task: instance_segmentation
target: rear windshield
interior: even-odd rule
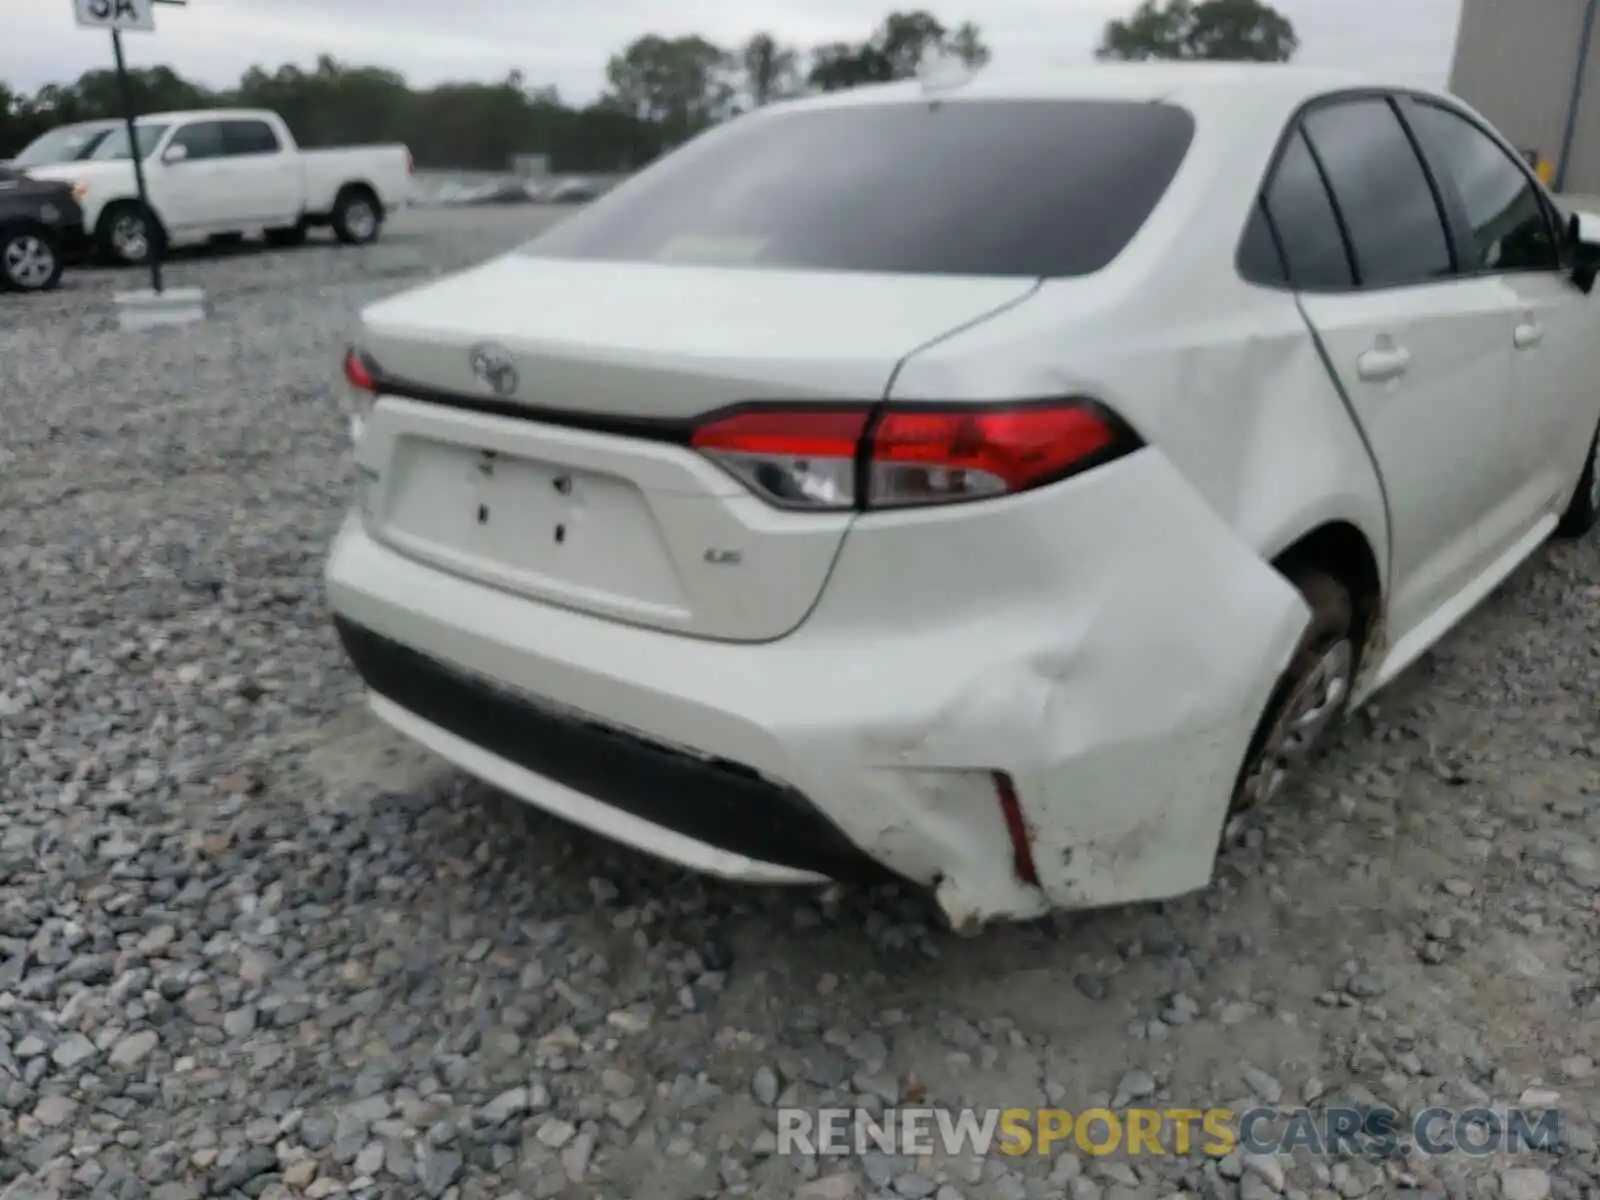
[[[1174,177],[1194,134],[1193,118],[1183,109],[1164,103],[1107,101],[976,101],[960,100],[811,109],[735,121],[688,144],[618,192],[568,219],[523,248],[525,253],[544,257],[898,273],[1054,277],[1087,275],[1109,264],[1138,231]]]

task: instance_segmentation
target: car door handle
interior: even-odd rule
[[[1517,325],[1514,331],[1514,344],[1516,349],[1521,350],[1529,349],[1538,346],[1544,339],[1544,329],[1542,325],[1536,322],[1527,322]]]
[[[1357,361],[1357,370],[1361,379],[1372,382],[1392,380],[1403,375],[1408,368],[1410,360],[1409,351],[1403,347],[1393,346],[1372,349],[1362,354]]]

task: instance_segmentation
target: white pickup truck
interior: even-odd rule
[[[365,244],[378,238],[387,213],[409,197],[412,166],[409,150],[401,144],[301,151],[285,122],[271,111],[217,109],[153,114],[137,119],[134,139],[145,175],[152,213],[140,205],[126,128],[109,133],[83,160],[29,169],[28,175],[80,184],[86,228],[102,256],[117,262],[136,265],[147,260],[155,247],[194,244],[231,236],[261,236],[279,245],[299,243],[311,227],[330,226],[341,243]]]

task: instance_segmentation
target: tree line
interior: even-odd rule
[[[606,91],[591,105],[566,105],[553,88],[532,86],[519,70],[494,83],[462,82],[415,89],[396,71],[320,57],[313,67],[252,68],[231,88],[210,88],[163,66],[130,72],[136,110],[142,112],[229,106],[268,108],[281,113],[303,146],[316,147],[366,142],[405,142],[419,167],[504,170],[515,154],[546,154],[558,172],[630,171],[717,121],[784,98],[912,77],[933,56],[946,55],[978,68],[991,59],[981,31],[972,21],[949,26],[927,10],[893,11],[864,39],[802,49],[763,32],[730,49],[698,36],[643,35],[608,60]],[[1260,0],[1145,0],[1127,20],[1110,22],[1097,52],[1100,58],[1246,58],[1288,61],[1298,45],[1290,22]],[[75,83],[46,85],[30,96],[0,83],[0,159],[14,154],[40,133],[61,124],[122,114],[114,72],[104,69],[84,73]]]

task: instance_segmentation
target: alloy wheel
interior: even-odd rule
[[[1308,759],[1321,742],[1349,696],[1354,659],[1354,647],[1347,637],[1330,642],[1311,669],[1296,683],[1258,751],[1241,789],[1244,809],[1260,808],[1277,796],[1293,769]]]
[[[41,238],[32,234],[21,234],[6,243],[4,251],[4,267],[6,275],[16,286],[25,290],[36,290],[45,286],[55,273],[56,259],[53,249]]]
[[[345,211],[345,226],[351,236],[361,241],[368,240],[374,233],[377,222],[376,212],[367,201],[358,200],[350,203]]]
[[[142,261],[150,252],[150,240],[145,221],[140,217],[130,214],[117,217],[113,225],[111,235],[111,244],[119,256],[130,262]]]

